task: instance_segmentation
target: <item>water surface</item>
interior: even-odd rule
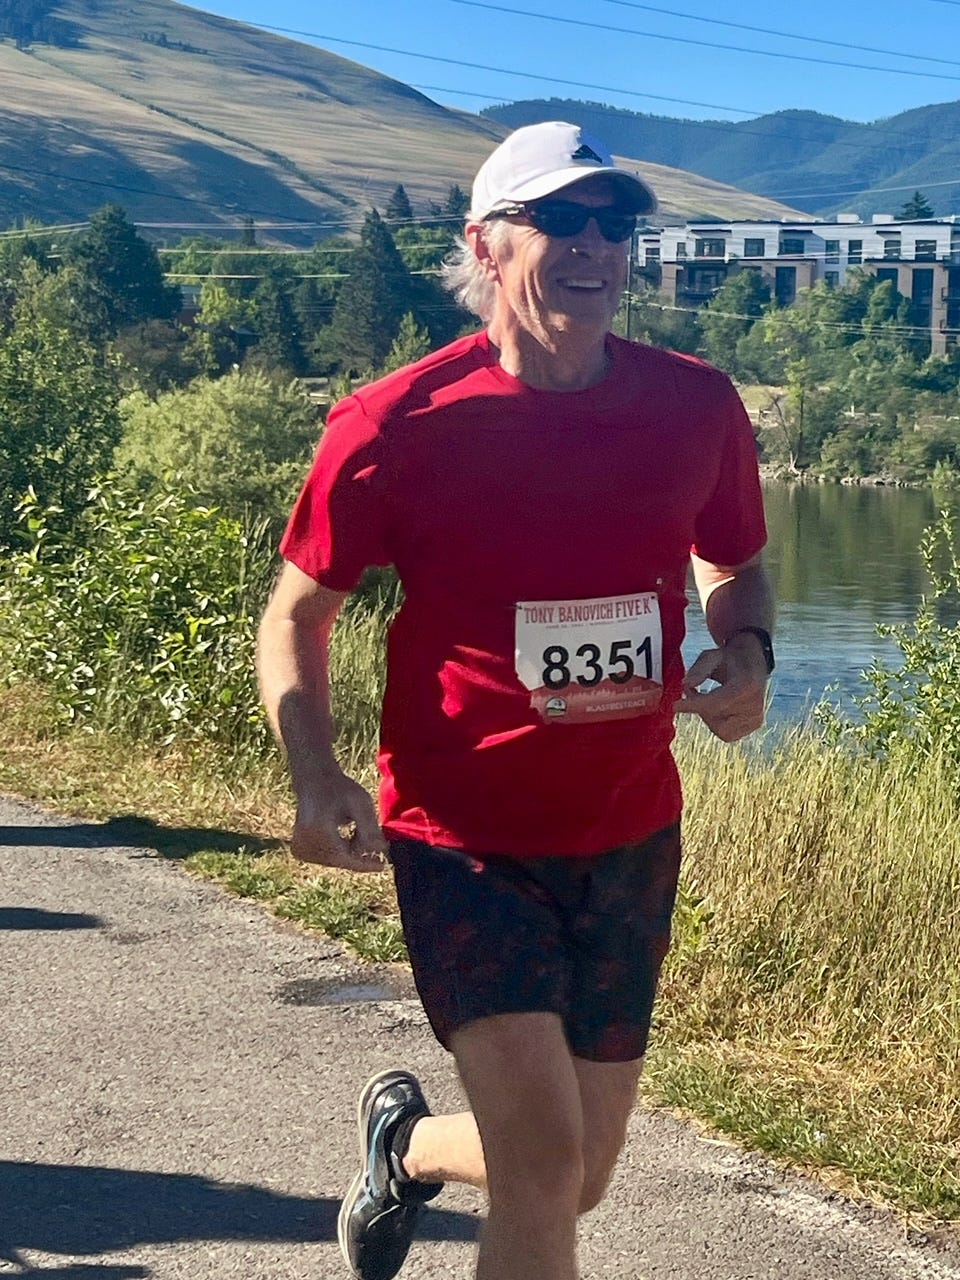
[[[931,490],[909,490],[884,487],[770,483],[764,489],[769,535],[766,561],[778,598],[776,649],[778,664],[772,683],[771,722],[795,722],[834,685],[840,693],[829,695],[833,702],[865,690],[859,674],[877,656],[895,663],[898,653],[892,641],[876,636],[876,624],[909,621],[927,584],[919,550],[923,530],[936,519],[936,503]],[[698,606],[694,603],[688,612],[688,638],[683,650],[690,661],[708,641]]]

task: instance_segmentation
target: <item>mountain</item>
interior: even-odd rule
[[[866,125],[808,111],[786,110],[741,122],[680,120],[579,101],[555,98],[517,102],[485,109],[482,116],[512,128],[546,119],[574,118],[603,137],[616,150],[651,161],[691,170],[716,180],[784,201],[824,218],[845,210],[863,215],[899,210],[917,188],[924,191],[937,216],[960,212],[960,101],[918,108]]]
[[[267,239],[310,240],[345,223],[355,227],[368,205],[384,206],[397,182],[403,182],[416,212],[443,198],[452,182],[467,188],[478,165],[508,130],[500,123],[438,105],[410,87],[327,51],[166,0],[0,0],[0,227],[32,218],[46,223],[76,222],[107,201],[124,204],[133,219],[176,237],[185,224],[215,228],[239,225],[244,217],[286,225],[265,230]],[[619,148],[661,191],[666,216],[790,217],[794,209],[698,176],[676,172],[668,160],[647,165],[645,152]]]

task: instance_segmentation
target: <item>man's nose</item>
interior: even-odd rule
[[[608,243],[603,236],[595,216],[591,215],[582,231],[573,238],[573,247],[580,251],[594,253],[601,252]]]

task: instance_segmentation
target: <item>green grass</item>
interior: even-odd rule
[[[725,747],[704,733],[684,732],[678,746],[687,799],[684,873],[671,954],[665,970],[644,1091],[647,1100],[682,1110],[745,1144],[794,1162],[847,1191],[879,1198],[924,1221],[960,1222],[960,826],[948,773],[934,761],[918,773],[857,760],[800,733],[765,751]],[[306,869],[291,859],[282,840],[293,814],[279,759],[239,775],[222,757],[145,751],[108,735],[57,730],[45,718],[42,700],[22,689],[0,697],[6,732],[0,745],[0,786],[72,813],[112,819],[118,830],[287,919],[342,940],[363,957],[384,962],[404,956],[394,897],[388,876],[355,877]],[[336,675],[343,761],[370,781],[383,619],[360,612],[344,620]]]

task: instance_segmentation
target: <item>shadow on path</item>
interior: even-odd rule
[[[0,1161],[0,1257],[15,1258],[22,1249],[64,1255],[92,1256],[141,1244],[201,1240],[219,1241],[312,1242],[335,1240],[339,1198],[290,1196],[255,1185],[219,1183],[201,1176],[108,1168],[33,1164]],[[479,1231],[479,1219],[475,1215],[432,1208],[420,1218],[420,1239],[474,1241]],[[104,1280],[137,1273],[107,1269],[103,1272]],[[96,1277],[96,1269],[77,1273]],[[41,1272],[46,1279],[55,1273]]]
[[[107,821],[56,825],[0,825],[0,847],[34,847],[101,848],[127,846],[153,851],[166,858],[181,859],[199,851],[238,852],[243,851],[255,855],[280,848],[281,842],[252,834],[219,828],[193,827],[170,827],[137,815],[118,815]]]
[[[98,917],[87,913],[55,912],[39,908],[0,906],[0,931],[13,931],[91,929],[102,927],[103,921]]]
[[[0,1260],[7,1261],[19,1269],[9,1274],[12,1280],[30,1280],[34,1277],[39,1277],[43,1280],[146,1280],[151,1274],[150,1269],[140,1266],[121,1266],[78,1264],[50,1268],[32,1266],[20,1258],[12,1255],[5,1258],[0,1252]]]

